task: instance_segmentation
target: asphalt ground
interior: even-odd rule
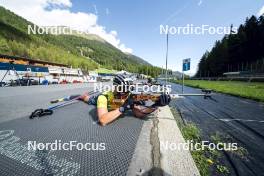
[[[8,121],[25,116],[28,116],[34,109],[41,108],[46,108],[51,105],[49,102],[54,99],[65,97],[71,95],[76,95],[91,91],[95,88],[92,82],[88,84],[66,84],[43,86],[8,87],[0,87],[0,122]]]
[[[121,118],[105,128],[98,125],[94,108],[81,102],[58,110],[51,116],[46,118],[36,119],[32,121],[28,120],[28,116],[35,108],[48,108],[50,100],[76,94],[81,94],[85,92],[93,90],[93,84],[74,84],[72,85],[62,85],[19,87],[6,87],[0,89],[0,128],[1,133],[0,138],[4,136],[3,130],[13,130],[11,137],[15,137],[19,138],[20,143],[15,145],[21,148],[21,144],[25,145],[27,140],[35,140],[41,142],[46,142],[53,141],[58,138],[67,141],[71,139],[77,139],[82,142],[86,139],[91,139],[90,142],[103,142],[97,139],[103,139],[108,145],[110,152],[105,153],[99,152],[92,154],[75,152],[63,152],[60,154],[55,153],[57,160],[56,162],[64,161],[64,165],[56,165],[58,173],[66,170],[72,172],[76,172],[81,175],[90,174],[99,175],[104,173],[110,175],[118,174],[125,175],[134,151],[142,126],[145,122],[135,118],[129,114],[125,115],[129,118]],[[215,93],[212,99],[205,100],[201,97],[188,97],[171,102],[171,106],[177,108],[181,113],[185,121],[191,121],[198,125],[202,132],[203,140],[210,140],[210,136],[218,133],[224,136],[223,142],[237,142],[239,147],[243,147],[247,151],[243,154],[239,154],[230,152],[223,152],[223,156],[221,162],[229,167],[230,175],[263,175],[264,167],[263,129],[264,105],[258,102],[222,94]],[[10,173],[25,174],[34,173],[34,175],[42,175],[53,170],[54,164],[43,164],[43,162],[51,161],[55,162],[54,154],[41,153],[33,156],[40,156],[34,161],[41,161],[42,165],[25,165],[26,160],[21,160],[21,157],[11,158],[19,154],[10,153],[10,150],[3,150],[3,146],[0,145],[1,152],[0,167],[1,175],[10,175]],[[201,93],[201,90],[187,87],[185,87],[185,93]],[[181,86],[176,84],[172,84],[173,93],[181,93]],[[32,173],[32,167],[40,169]],[[108,163],[116,163],[109,166]],[[99,160],[94,161],[94,157]],[[85,166],[81,165],[85,162]],[[69,167],[61,167],[65,165]],[[104,166],[100,165],[102,162]]]
[[[176,107],[180,112],[184,121],[190,121],[196,124],[201,129],[202,135],[202,140],[211,140],[211,136],[217,134],[221,136],[221,142],[234,142],[238,143],[238,147],[244,147],[238,152],[224,152],[220,162],[228,167],[230,172],[228,175],[241,175],[245,176],[254,175],[264,175],[264,104],[262,103],[242,98],[231,96],[215,92],[211,99],[204,99],[201,97],[187,97],[183,99],[173,100],[170,105],[172,107]],[[200,89],[197,89],[188,87],[184,87],[184,93],[202,93]],[[181,93],[182,88],[181,85],[175,84],[172,83],[172,93]],[[219,175],[213,171],[212,171],[212,175]]]
[[[37,108],[48,108],[50,100],[76,94],[81,94],[85,92],[93,90],[93,84],[74,84],[72,85],[60,85],[42,86],[20,87],[11,87],[0,89],[0,160],[0,175],[126,175],[131,160],[144,122],[143,120],[135,118],[129,113],[110,124],[104,127],[99,125],[96,113],[96,107],[82,102],[78,102],[62,108],[54,110],[53,115],[34,119],[29,119],[30,113]],[[38,143],[52,143],[56,141],[62,143],[68,143],[71,141],[77,141],[73,144],[80,143],[84,144],[89,143],[91,150],[78,150],[74,147],[73,150],[35,150],[31,151],[27,148],[29,140]]]

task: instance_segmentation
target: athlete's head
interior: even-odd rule
[[[113,85],[117,87],[115,87],[116,92],[123,93],[127,93],[129,90],[129,85],[130,85],[128,81],[127,82],[124,75],[116,75],[113,80]]]

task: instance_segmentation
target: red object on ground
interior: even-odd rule
[[[67,84],[69,82],[65,80],[63,80],[59,83],[62,84]]]
[[[73,83],[82,83],[82,81],[74,80],[73,79]]]

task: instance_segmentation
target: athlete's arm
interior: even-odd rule
[[[136,117],[142,118],[143,117],[155,111],[158,108],[150,108],[142,106],[138,105],[140,106],[134,106],[133,111]],[[167,94],[164,93],[160,95],[159,100],[159,101],[154,104],[157,106],[165,106],[169,104],[171,100],[171,97]]]
[[[109,112],[108,112],[107,108],[97,108],[98,119],[99,119],[100,124],[104,126],[108,124],[116,119],[122,114],[119,110],[120,109],[113,110]]]
[[[135,105],[133,109],[133,112],[136,117],[140,118],[144,117],[149,114],[155,111],[157,108],[150,108],[138,105]]]
[[[79,99],[80,100],[81,100],[87,103],[89,99],[90,98],[88,94],[83,94],[85,95],[81,95]]]
[[[98,98],[97,103],[97,113],[100,124],[104,126],[108,124],[116,119],[122,114],[119,110],[120,109],[118,109],[108,112],[107,105],[107,100],[105,96],[104,95],[100,95]]]

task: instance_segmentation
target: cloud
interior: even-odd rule
[[[47,0],[48,3],[61,6],[72,7],[72,4],[70,0]]]
[[[130,48],[128,48],[124,45],[126,44],[121,44],[120,47],[121,50],[126,53],[132,53],[134,51]]]
[[[201,0],[199,0],[198,5],[199,6],[204,2]]]
[[[97,6],[95,5],[93,5],[95,12],[95,14],[98,14]]]
[[[262,6],[262,7],[257,14],[259,16],[260,16],[264,15],[264,6]]]
[[[113,30],[109,32],[106,31],[105,27],[98,24],[98,16],[92,13],[76,12],[72,12],[71,9],[72,5],[71,0],[36,0],[32,1],[24,0],[13,0],[11,1],[0,1],[0,5],[10,10],[28,20],[40,26],[67,26],[79,30],[83,31],[87,31],[92,34],[96,34],[117,48],[124,52],[132,53],[134,51],[130,48],[128,48],[119,40],[117,32]]]
[[[106,15],[109,15],[110,13],[109,9],[107,7],[106,9]]]

